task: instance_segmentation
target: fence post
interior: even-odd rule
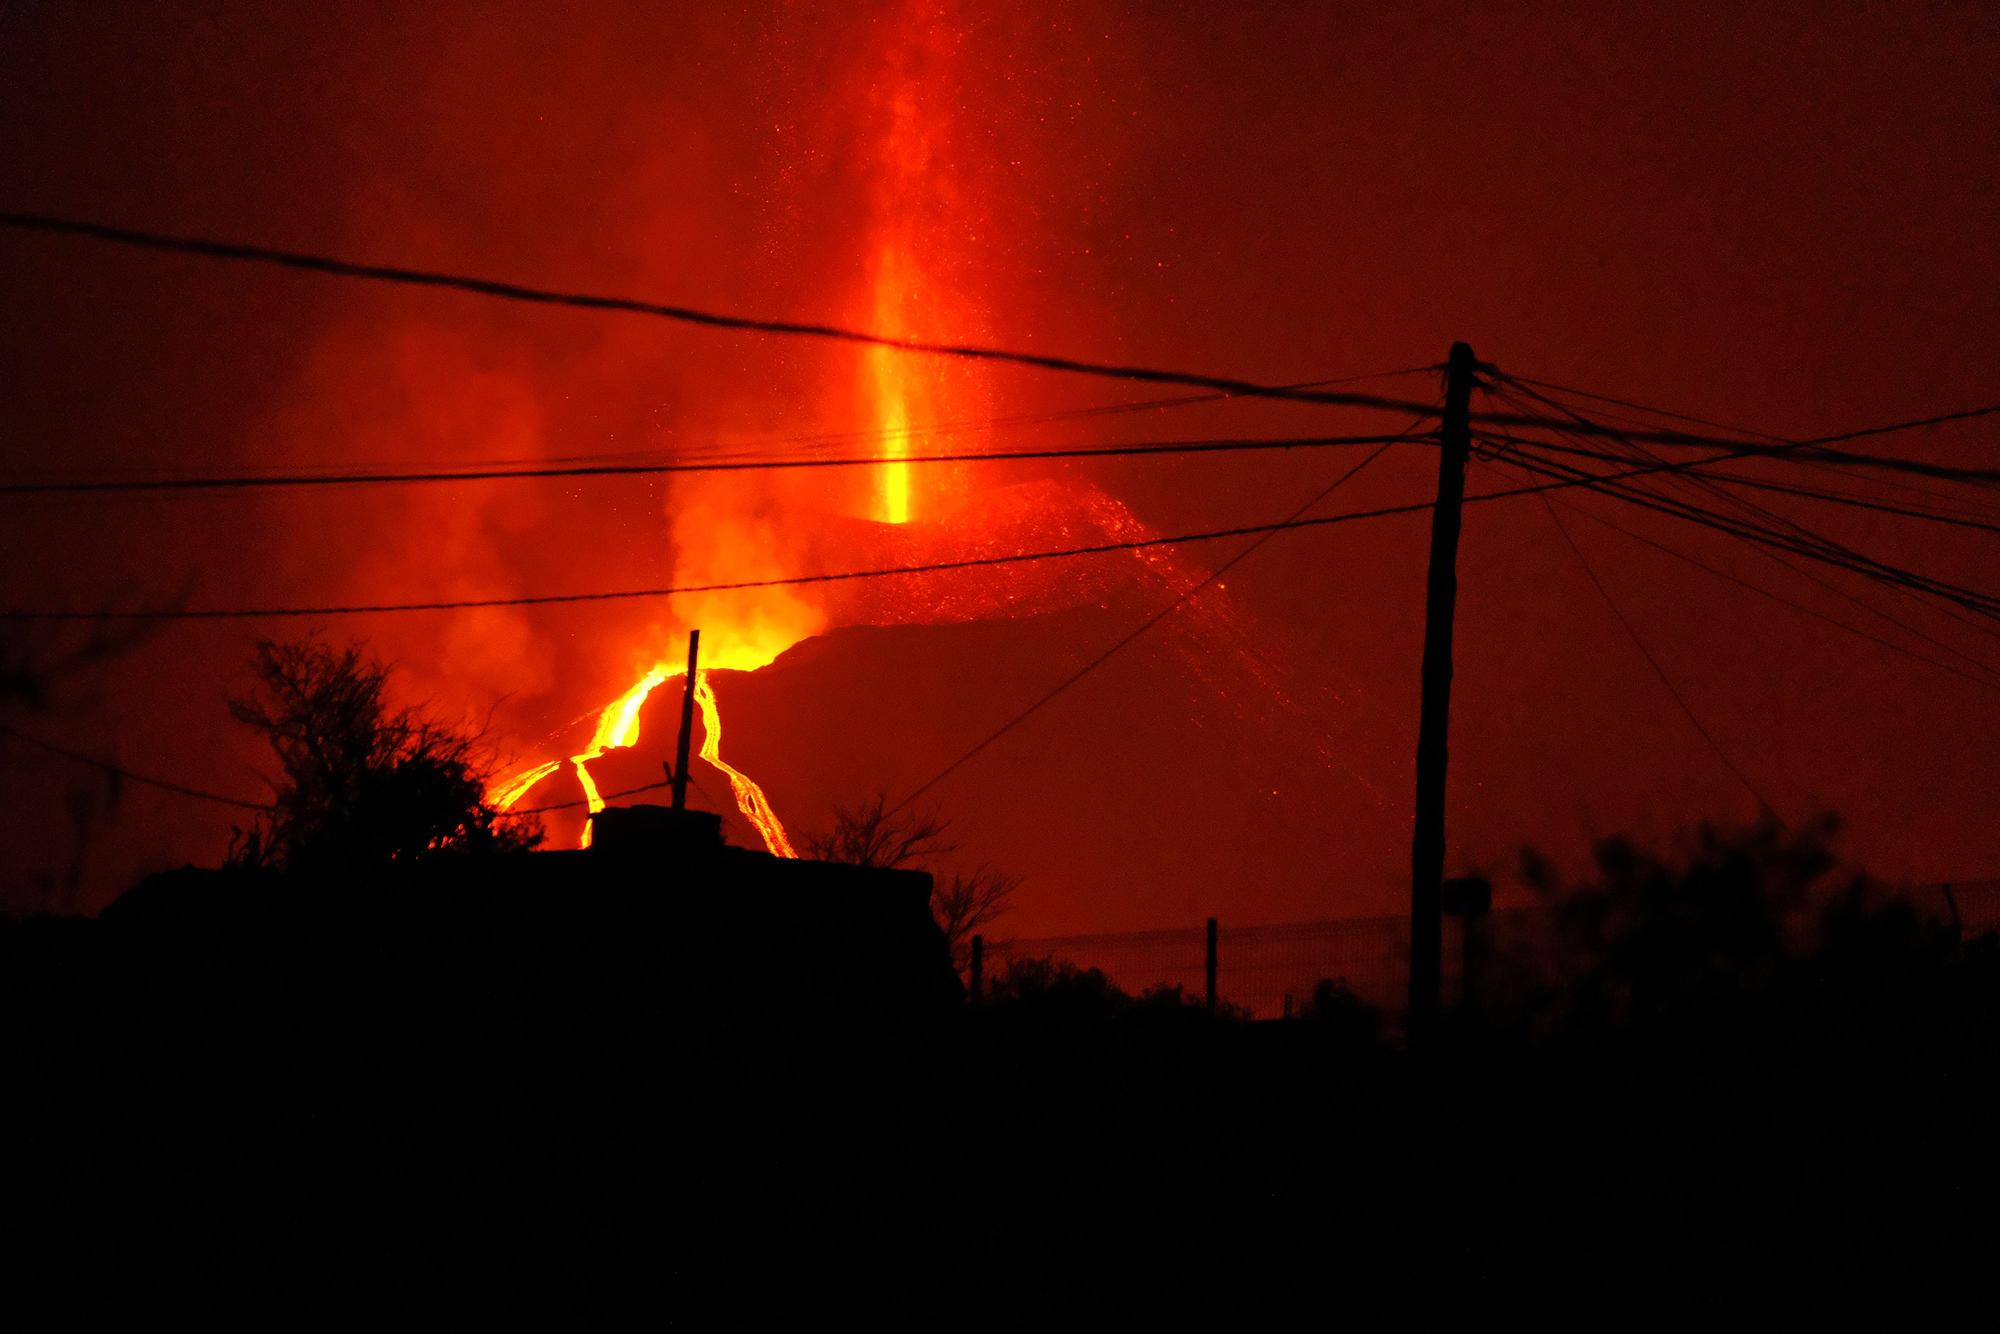
[[[983,965],[984,947],[983,936],[975,934],[971,940],[969,975],[970,975],[969,996],[971,1004],[976,1007],[981,1004],[983,993]]]
[[[1215,1013],[1217,1001],[1217,918],[1210,916],[1206,923],[1205,998],[1206,1013],[1212,1017]]]

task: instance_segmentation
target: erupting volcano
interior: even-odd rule
[[[559,737],[557,751],[494,784],[494,804],[511,809],[567,768],[592,815],[620,792],[650,785],[643,761],[672,753],[671,720],[645,711],[661,685],[685,676],[677,648],[686,630],[700,626],[705,648],[694,688],[701,715],[698,758],[726,778],[737,810],[771,854],[796,856],[792,838],[761,783],[721,755],[721,694],[731,698],[741,760],[798,809],[852,801],[865,786],[918,783],[987,728],[1033,700],[1039,676],[1060,677],[1075,642],[1042,643],[1049,617],[1068,617],[1065,634],[1110,639],[1202,579],[1202,573],[1165,548],[1143,548],[1127,560],[1020,566],[676,598],[669,615],[635,628],[632,648],[612,641],[625,689],[598,711],[586,744]],[[987,368],[877,345],[830,363],[768,419],[780,430],[796,413],[867,426],[762,452],[793,453],[832,441],[880,461],[855,473],[699,475],[678,480],[665,506],[676,583],[720,583],[838,569],[988,559],[1031,550],[1151,540],[1158,532],[1091,479],[907,461],[949,435],[960,449],[978,431],[1038,418],[992,419],[999,391]],[[857,67],[842,114],[859,116],[855,237],[837,283],[846,322],[898,339],[948,342],[991,333],[988,251],[1008,230],[994,207],[993,146],[958,94],[969,71],[964,28],[916,3]],[[952,657],[974,642],[1023,644],[1022,680],[967,694],[947,724],[930,724],[933,741],[894,763],[884,756],[918,729],[828,744],[820,718],[772,718],[798,684],[738,691],[710,674],[758,673],[789,650],[843,627],[906,627],[926,666],[962,683],[969,674]],[[1206,688],[1202,702],[1182,711],[1220,730],[1264,726],[1309,767],[1353,773],[1354,748],[1338,756],[1318,698],[1302,706],[1269,638],[1246,629],[1219,584],[1189,601],[1167,648],[1176,672]],[[880,663],[860,689],[917,689],[917,663]],[[589,846],[590,823],[572,833],[565,817],[560,834]],[[865,648],[850,637],[822,663]],[[651,756],[636,752],[645,729]],[[549,806],[578,805],[567,793]],[[1110,613],[1103,628],[1083,620]]]
[[[969,303],[927,273],[921,255],[938,252],[940,239],[962,234],[964,200],[938,159],[949,125],[941,107],[923,97],[922,80],[956,58],[957,35],[915,10],[900,42],[891,44],[868,103],[874,120],[873,199],[866,264],[867,293],[859,305],[870,327],[895,337],[933,337],[966,316]],[[948,389],[940,369],[890,348],[875,345],[863,356],[859,389],[884,461],[874,468],[864,512],[874,525],[907,526],[915,513],[910,453],[913,412],[936,418]],[[708,666],[755,671],[823,625],[824,616],[761,615],[741,599],[709,601],[699,618],[717,651]],[[665,657],[646,667],[626,691],[602,710],[588,745],[568,758],[592,815],[605,804],[589,765],[610,751],[629,749],[639,740],[641,710],[656,687],[686,671]],[[756,782],[720,758],[720,707],[705,669],[698,672],[695,692],[704,731],[699,756],[727,777],[738,808],[772,854],[796,856],[784,827]],[[703,514],[698,537],[692,524],[675,532],[681,543],[700,542],[703,550],[683,553],[682,569],[739,555],[754,542],[712,514]],[[541,762],[496,784],[492,800],[502,809],[510,808],[562,766],[560,760]],[[928,619],[921,608],[911,607],[895,619]],[[591,832],[586,822],[580,844],[588,846]]]

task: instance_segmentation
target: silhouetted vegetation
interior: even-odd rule
[[[1028,957],[1011,959],[987,982],[983,1006],[987,1019],[1008,1023],[1057,1029],[1064,1026],[1101,1024],[1122,1021],[1141,1022],[1163,1016],[1187,1015],[1207,1019],[1206,1001],[1176,985],[1151,987],[1134,996],[1116,985],[1098,968],[1083,968],[1060,958]],[[1213,1019],[1224,1022],[1247,1022],[1248,1011],[1220,1000]]]
[[[933,871],[935,882],[931,910],[949,945],[955,966],[965,971],[972,938],[1004,914],[1020,880],[985,867],[939,874],[934,866],[958,850],[947,838],[949,824],[935,816],[889,810],[884,794],[877,794],[871,801],[836,810],[832,828],[806,837],[806,855],[823,860],[876,868],[912,868]]]
[[[1378,1045],[1383,1037],[1384,1017],[1380,1011],[1359,998],[1341,980],[1321,978],[1301,1008],[1296,1019],[1314,1026],[1344,1044],[1365,1047]]]
[[[534,847],[542,835],[533,822],[505,818],[485,799],[489,779],[477,735],[444,723],[415,708],[394,708],[389,701],[390,670],[355,643],[336,648],[314,637],[294,642],[261,641],[256,648],[254,691],[230,700],[231,715],[266,738],[281,768],[271,813],[237,838],[232,860],[245,865],[311,870],[413,860],[437,855],[518,851]]]
[[[10,1187],[15,1254],[67,1258],[203,1293],[246,1282],[273,1294],[324,1293],[398,1319],[483,1296],[501,1324],[529,1324],[534,1303],[630,1305],[672,1318],[772,1304],[820,1320],[886,1307],[998,1320],[1106,1307],[1157,1322],[1221,1301],[1242,1326],[1303,1297],[1361,1302],[1430,1285],[1442,1307],[1675,1289],[1801,1295],[1980,1270],[2000,1168],[2000,952],[1837,866],[1827,825],[1701,831],[1672,853],[1611,840],[1575,880],[1528,859],[1545,910],[1496,922],[1491,983],[1430,1050],[1414,1052],[1338,982],[1322,983],[1292,1022],[1251,1022],[1170,988],[1133,997],[1100,972],[1045,958],[996,965],[979,1009],[960,1007],[918,883],[717,850],[708,862],[660,867],[641,857],[434,858],[305,876],[255,869],[160,876],[105,919],[0,925],[0,1035],[17,1074],[10,1144],[33,1145]]]

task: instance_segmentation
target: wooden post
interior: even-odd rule
[[[698,665],[699,629],[690,630],[686,675],[674,767],[672,773],[672,807],[676,810],[684,810],[686,806],[686,794],[689,777],[690,749]]]
[[[1452,345],[1447,365],[1444,409],[1440,425],[1440,466],[1428,564],[1425,636],[1422,660],[1419,734],[1416,757],[1416,804],[1412,848],[1408,1037],[1413,1047],[1426,1043],[1434,1030],[1439,1010],[1442,937],[1441,890],[1445,849],[1445,806],[1454,611],[1457,587],[1455,571],[1469,443],[1469,404],[1477,361],[1470,346],[1461,342]]]
[[[1208,1015],[1213,1016],[1217,1006],[1217,949],[1218,939],[1217,918],[1209,917],[1206,922],[1205,995],[1205,1010]]]
[[[971,938],[971,946],[969,970],[969,1001],[975,1007],[981,1004],[983,996],[983,977],[984,947],[983,936],[976,934]]]

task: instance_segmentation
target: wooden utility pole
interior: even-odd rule
[[[698,664],[699,629],[690,630],[687,665],[680,722],[676,745],[676,754],[671,779],[673,810],[686,809],[686,794],[689,776],[690,750]]]
[[[1429,555],[1425,637],[1421,670],[1421,708],[1416,763],[1416,804],[1413,839],[1408,1014],[1408,1034],[1412,1047],[1424,1044],[1433,1032],[1439,1011],[1442,943],[1442,886],[1445,849],[1445,807],[1453,628],[1457,584],[1455,571],[1469,444],[1469,405],[1477,359],[1469,345],[1461,342],[1452,345],[1446,369],[1445,401],[1440,427],[1440,468]]]

